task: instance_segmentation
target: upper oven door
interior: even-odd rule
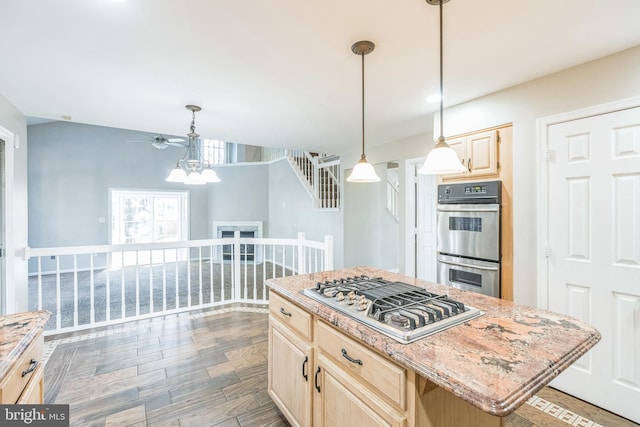
[[[475,258],[500,262],[500,204],[437,204],[437,249],[439,253]]]

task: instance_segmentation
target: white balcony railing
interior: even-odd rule
[[[303,232],[296,239],[242,238],[238,231],[233,238],[226,238],[166,243],[46,248],[27,248],[24,255],[29,261],[29,310],[47,309],[54,314],[45,328],[45,335],[84,329],[238,302],[260,304],[268,303],[266,279],[329,270],[333,268],[333,242],[331,236],[326,236],[323,242],[307,241]]]

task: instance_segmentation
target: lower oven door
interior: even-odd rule
[[[500,298],[500,264],[496,262],[483,261],[439,254],[438,257],[438,282],[444,284],[460,289],[480,293],[485,295]]]

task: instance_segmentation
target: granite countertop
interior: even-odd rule
[[[43,310],[31,312],[24,312],[13,314],[0,316],[0,380],[5,377],[33,340],[43,329],[51,315],[50,311]]]
[[[571,317],[433,283],[369,267],[359,267],[349,269],[272,279],[266,281],[269,288],[346,333],[384,354],[401,365],[412,370],[441,387],[486,412],[498,416],[507,416],[595,345],[601,338],[600,333],[590,325]],[[409,344],[402,344],[300,293],[303,289],[314,286],[317,282],[356,275],[364,275],[409,283],[439,294],[448,292],[451,297],[483,311],[484,315]]]

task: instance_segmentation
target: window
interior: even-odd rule
[[[111,190],[111,244],[135,244],[182,241],[188,239],[188,192],[178,191],[174,192],[121,190]],[[132,265],[136,263],[148,263],[149,259],[135,259],[135,253],[121,255],[121,259],[114,259],[111,266]],[[162,250],[153,254],[153,262],[160,262],[163,258]],[[181,259],[181,255],[175,253],[168,256],[174,261],[176,256]]]
[[[203,139],[203,159],[211,165],[220,164],[226,163],[225,158],[225,147],[226,143],[224,141],[212,140]]]

